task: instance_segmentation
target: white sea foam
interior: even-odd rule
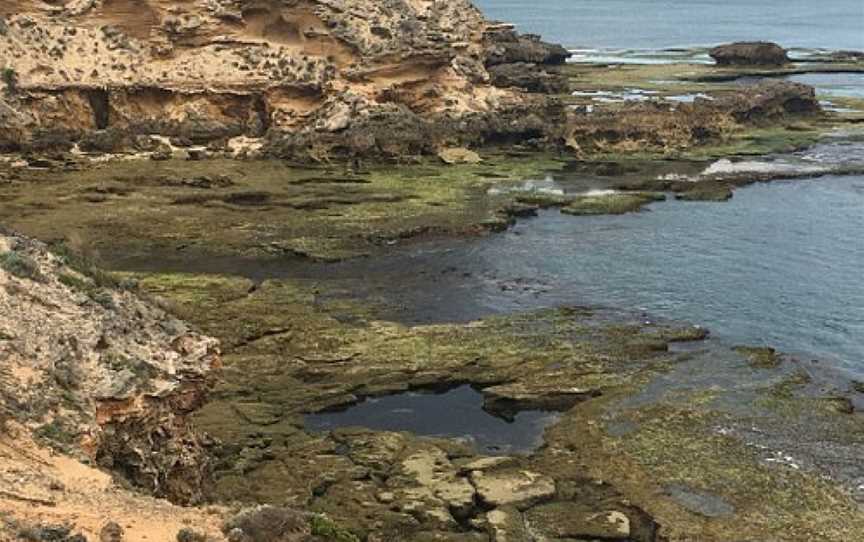
[[[550,176],[540,180],[526,180],[520,185],[505,187],[493,187],[487,190],[487,195],[497,195],[509,193],[520,192],[536,193],[556,195],[564,195],[564,189]]]
[[[611,189],[592,189],[578,194],[579,196],[592,198],[599,197],[603,197],[616,194],[619,191]]]
[[[746,173],[780,173],[819,172],[825,168],[785,162],[770,162],[746,161],[734,162],[728,159],[721,159],[711,164],[702,172],[702,176],[722,175]]]

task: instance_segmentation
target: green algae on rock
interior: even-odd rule
[[[3,188],[5,202],[0,217],[5,223],[47,239],[73,239],[95,252],[117,252],[117,238],[125,239],[124,255],[146,254],[159,247],[169,253],[178,250],[205,255],[240,254],[280,258],[296,256],[328,261],[369,254],[381,246],[420,236],[474,234],[505,227],[511,219],[506,212],[508,196],[491,197],[485,193],[491,186],[504,186],[564,165],[557,156],[541,155],[514,158],[498,154],[487,154],[483,163],[446,166],[425,163],[396,167],[378,167],[366,172],[348,174],[342,169],[297,169],[276,161],[244,162],[225,160],[159,162],[148,166],[146,175],[136,161],[113,162],[77,171],[45,174],[37,171],[22,172],[19,180]],[[105,200],[93,201],[88,196],[98,189]],[[214,183],[207,179],[228,179]]]
[[[758,368],[770,369],[775,368],[783,361],[774,348],[766,347],[738,346],[733,349],[747,357],[753,367]]]
[[[591,195],[576,196],[560,209],[562,213],[574,215],[593,215],[622,214],[639,211],[646,205],[650,203],[665,200],[665,195],[661,193],[635,192],[613,192]]]

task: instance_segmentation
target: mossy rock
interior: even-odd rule
[[[579,216],[586,215],[612,215],[623,214],[640,211],[646,205],[653,202],[666,200],[665,194],[654,192],[615,192],[601,195],[595,195],[578,196],[560,209],[562,213]]]
[[[745,357],[748,361],[751,367],[762,369],[772,369],[778,367],[782,360],[780,356],[775,349],[768,347],[738,346],[733,349]]]
[[[693,189],[676,194],[676,199],[684,201],[697,201],[720,202],[731,200],[733,196],[733,192],[731,187],[724,183],[697,183]]]

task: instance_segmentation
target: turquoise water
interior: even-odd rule
[[[711,0],[548,0],[476,0],[477,4],[489,17],[516,23],[521,30],[541,34],[547,39],[575,48],[585,47],[635,49],[654,49],[703,46],[738,40],[772,40],[789,47],[841,49],[864,49],[864,3],[860,0],[830,0],[819,2],[804,0],[729,0],[722,2]]]

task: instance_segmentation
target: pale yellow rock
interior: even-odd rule
[[[513,462],[514,458],[506,456],[497,456],[495,457],[485,457],[474,460],[461,466],[461,471],[464,473],[468,473],[474,471],[481,471],[503,466]]]
[[[436,448],[416,453],[403,461],[403,470],[430,491],[431,495],[445,503],[449,509],[464,510],[470,509],[473,505],[475,491],[469,480],[458,476],[458,471],[450,462],[442,450]]]
[[[541,474],[529,471],[519,470],[506,470],[493,472],[475,471],[471,473],[471,480],[481,498],[488,504],[495,507],[509,505],[522,509],[528,508],[534,504],[547,500],[554,496],[556,489],[554,480]]]
[[[611,511],[607,513],[606,518],[607,522],[615,526],[618,532],[623,536],[629,536],[631,531],[629,518],[624,514],[618,511]]]
[[[516,509],[512,507],[503,507],[491,511],[486,514],[488,532],[492,542],[527,542],[531,540],[521,513]]]
[[[472,164],[480,163],[482,160],[479,154],[468,149],[462,148],[446,148],[439,151],[438,156],[443,162],[450,165],[467,163]]]

